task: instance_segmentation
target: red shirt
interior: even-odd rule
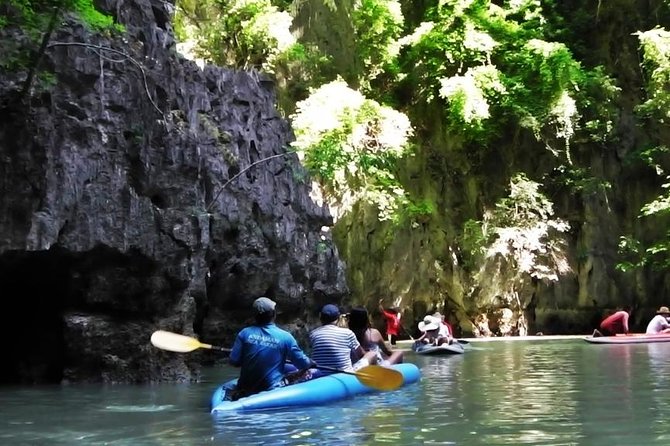
[[[400,314],[385,310],[381,310],[386,319],[386,329],[387,335],[398,335],[400,326]]]
[[[600,323],[600,328],[608,331],[612,333],[628,333],[629,329],[628,324],[629,314],[625,311],[621,310],[616,312],[605,319]]]

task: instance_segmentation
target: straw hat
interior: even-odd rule
[[[661,306],[657,312],[657,314],[670,314],[670,309],[666,306]]]
[[[441,321],[437,319],[432,316],[426,315],[428,316],[425,316],[423,321],[419,322],[418,327],[418,329],[422,332],[438,329]]]

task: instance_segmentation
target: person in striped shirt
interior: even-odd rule
[[[350,329],[337,326],[337,321],[340,315],[338,307],[332,304],[327,304],[321,309],[320,316],[321,326],[311,331],[309,335],[311,350],[310,358],[318,365],[346,371],[354,371],[376,362],[376,356],[374,352],[366,352],[361,346],[354,333]],[[335,373],[319,369],[311,376],[316,377]],[[353,356],[355,362],[351,361]]]

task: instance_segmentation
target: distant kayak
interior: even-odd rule
[[[648,334],[641,333],[635,334],[609,336],[597,336],[599,337],[588,336],[584,338],[584,341],[595,344],[626,344],[649,343],[670,342],[670,334]]]
[[[224,400],[225,392],[224,387],[237,381],[233,380],[218,387],[213,393],[210,404],[212,414],[233,411],[244,411],[267,410],[284,408],[320,405],[329,403],[357,395],[370,393],[378,391],[361,383],[357,377],[349,374],[337,373],[330,375],[276,389],[262,392],[234,401]],[[403,375],[403,386],[420,380],[420,371],[415,364],[403,363],[390,366]]]
[[[442,344],[438,346],[420,343],[418,342],[413,344],[412,350],[418,354],[425,355],[439,355],[460,354],[464,353],[464,346],[455,340],[452,344]]]

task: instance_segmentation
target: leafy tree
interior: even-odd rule
[[[427,10],[425,19],[410,33],[400,40],[401,50],[398,60],[401,71],[398,79],[404,90],[412,91],[414,100],[429,102],[444,100],[444,116],[450,132],[478,142],[484,148],[505,128],[518,125],[531,131],[567,163],[572,165],[569,144],[579,129],[592,133],[608,132],[612,126],[579,124],[583,112],[590,104],[588,100],[595,89],[607,91],[606,97],[616,93],[611,80],[600,70],[586,70],[576,61],[567,47],[559,42],[548,41],[540,2],[530,1],[510,2],[501,7],[488,0],[444,0]],[[556,141],[563,141],[563,147],[557,146]]]
[[[404,20],[399,0],[361,0],[355,3],[352,15],[352,21],[355,34],[355,50],[356,58],[362,61],[363,68],[360,80],[360,85],[365,93],[379,98],[385,89],[387,77],[386,72],[393,72],[395,68],[393,64],[399,52],[398,40],[402,35]],[[377,78],[380,81],[374,82]]]
[[[637,111],[643,120],[653,120],[661,124],[667,123],[670,119],[670,32],[658,27],[649,31],[637,33],[642,51],[643,57],[642,65],[647,74],[647,81],[646,85],[647,99],[637,107]],[[617,268],[625,272],[649,265],[657,269],[664,269],[670,267],[670,231],[666,231],[661,238],[646,243],[630,235],[620,237],[619,250],[623,260],[617,264]],[[642,207],[639,218],[653,217],[665,222],[670,216],[670,177],[659,160],[666,156],[670,151],[668,147],[661,145],[641,152],[641,157],[652,166],[654,172],[666,179],[662,185],[663,192],[653,200]]]
[[[381,220],[396,218],[398,208],[407,202],[406,194],[392,171],[397,160],[404,156],[409,146],[409,138],[413,132],[409,121],[405,115],[364,97],[360,92],[353,90],[341,79],[319,87],[306,99],[297,104],[297,110],[292,120],[296,136],[293,146],[302,152],[305,164],[320,182],[327,196],[335,202],[341,213],[350,210],[353,205],[362,200],[376,206]]]
[[[483,221],[477,222],[471,221],[465,225],[464,245],[472,249],[471,263],[478,266],[478,271],[473,278],[474,282],[471,291],[476,299],[485,305],[500,299],[503,304],[519,311],[518,329],[521,336],[527,334],[527,323],[522,313],[529,302],[530,292],[526,292],[538,281],[555,282],[559,277],[572,271],[567,259],[565,233],[569,229],[569,225],[559,218],[554,217],[553,203],[540,190],[540,184],[528,179],[524,174],[517,174],[511,179],[509,196],[498,201],[493,209],[485,213]]]

